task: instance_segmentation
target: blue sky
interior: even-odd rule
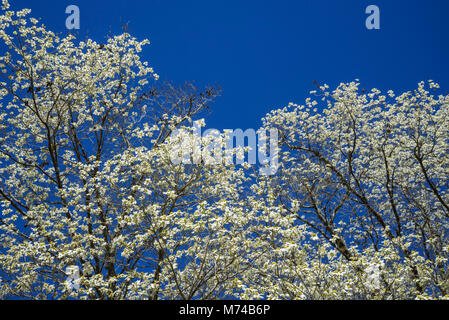
[[[181,83],[186,80],[193,80],[199,86],[218,84],[222,87],[223,93],[213,106],[213,113],[205,120],[208,128],[258,128],[262,117],[272,109],[283,107],[289,102],[302,103],[313,88],[312,80],[329,84],[332,88],[340,83],[360,78],[362,87],[398,91],[414,89],[419,81],[431,79],[439,82],[444,91],[449,91],[449,0],[372,0],[368,1],[356,0],[237,1],[155,0],[138,1],[110,0],[38,0],[10,0],[14,9],[31,8],[35,17],[41,17],[43,22],[54,31],[65,33],[65,8],[72,3],[80,8],[81,36],[88,36],[100,42],[110,33],[120,33],[122,25],[128,22],[129,32],[139,39],[148,38],[151,43],[143,52],[144,59],[149,61],[161,78]],[[365,26],[365,8],[372,3],[380,8],[380,30],[367,30]]]

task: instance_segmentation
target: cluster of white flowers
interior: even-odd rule
[[[271,282],[264,276],[267,283],[263,290],[273,290],[272,297],[348,298],[411,299],[448,298],[449,278],[446,247],[449,240],[449,118],[448,95],[435,95],[439,85],[430,80],[428,84],[421,82],[416,90],[396,96],[392,90],[384,97],[377,88],[367,92],[359,88],[359,81],[341,85],[330,93],[326,85],[311,93],[322,98],[322,112],[310,111],[318,104],[308,98],[304,106],[290,103],[288,107],[270,112],[264,120],[265,126],[278,128],[282,146],[280,173],[260,183],[260,195],[274,195],[277,200],[273,205],[277,205],[296,217],[294,226],[305,224],[310,230],[308,240],[325,242],[315,249],[317,254],[324,248],[326,259],[320,263],[308,253],[302,256],[299,251],[281,264],[273,264]],[[286,248],[290,239],[283,234],[280,248]],[[305,249],[311,246],[300,242]],[[315,278],[306,272],[321,276]],[[311,266],[304,264],[310,259]],[[312,290],[319,283],[319,287]]]

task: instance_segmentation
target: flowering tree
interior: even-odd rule
[[[138,41],[126,33],[108,39],[107,43],[100,44],[90,40],[78,42],[72,34],[61,38],[28,16],[29,10],[9,11],[9,4],[3,0],[3,13],[0,17],[0,37],[8,49],[0,58],[0,102],[0,206],[0,295],[6,297],[22,296],[30,298],[63,298],[72,297],[96,299],[169,298],[204,298],[224,295],[227,289],[226,282],[238,269],[240,253],[236,244],[244,234],[234,218],[234,212],[226,211],[226,202],[237,199],[243,173],[230,166],[215,166],[174,164],[168,155],[176,141],[171,135],[174,129],[190,123],[193,117],[203,111],[219,92],[214,87],[198,93],[190,83],[181,88],[170,85],[150,86],[150,80],[158,77],[147,63],[140,60],[139,53],[146,41]],[[66,270],[76,271],[76,276]]]
[[[415,91],[396,95],[390,90],[386,96],[375,89],[367,93],[359,88],[359,82],[343,84],[330,93],[326,84],[311,92],[323,102],[322,108],[313,98],[308,98],[305,105],[291,104],[285,108],[271,112],[264,120],[265,126],[278,128],[281,141],[280,168],[275,176],[263,179],[253,187],[260,199],[269,199],[265,208],[271,208],[283,223],[264,232],[268,244],[273,248],[257,268],[261,273],[257,276],[252,275],[250,283],[262,278],[261,292],[268,292],[275,297],[324,299],[365,298],[400,299],[448,297],[449,283],[448,259],[449,255],[449,96],[432,94],[440,87],[430,80],[428,86],[421,82]]]
[[[449,184],[449,96],[435,95],[439,86],[435,82],[421,83],[415,91],[396,95],[390,90],[385,96],[375,89],[367,93],[355,82],[341,85],[331,93],[326,85],[311,93],[322,102],[308,98],[305,105],[291,104],[285,108],[273,111],[264,118],[264,130],[277,129],[281,150],[274,150],[279,168],[266,164],[267,170],[253,170],[247,162],[237,168],[228,157],[215,161],[184,158],[199,156],[184,149],[199,141],[196,151],[206,150],[212,144],[217,151],[227,138],[226,132],[199,139],[191,125],[220,92],[215,87],[198,92],[190,83],[178,88],[168,83],[153,85],[157,75],[138,55],[147,41],[138,41],[127,33],[110,38],[103,45],[92,40],[79,41],[72,35],[59,37],[29,16],[29,10],[10,11],[8,2],[3,0],[0,31],[4,53],[0,60],[0,298],[23,297],[34,299],[213,299],[232,297],[255,299],[401,299],[449,298]],[[227,150],[227,156],[241,155],[242,149]],[[258,172],[270,172],[274,175],[258,176]]]

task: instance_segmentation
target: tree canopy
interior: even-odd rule
[[[417,89],[399,94],[361,89],[359,81],[344,83],[331,91],[328,86],[318,84],[303,105],[293,103],[267,114],[263,121],[263,130],[276,130],[278,139],[278,168],[269,175],[261,175],[252,163],[233,164],[228,161],[184,163],[174,162],[172,156],[182,142],[193,138],[190,124],[204,116],[221,89],[213,87],[198,89],[191,83],[180,85],[157,81],[158,76],[140,54],[147,40],[139,41],[126,32],[109,38],[106,43],[77,39],[74,35],[58,36],[29,15],[29,10],[12,11],[4,0],[0,17],[0,38],[5,49],[0,60],[0,298],[24,297],[34,299],[217,299],[230,298],[253,299],[443,299],[449,297],[449,96],[441,94],[439,85],[432,81],[418,83]],[[217,139],[224,142],[227,133],[219,133]],[[242,151],[237,148],[230,150],[236,157]],[[208,140],[203,138],[201,148],[207,148]],[[179,128],[184,130],[182,135],[173,135]]]

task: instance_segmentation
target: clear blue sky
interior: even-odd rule
[[[149,38],[151,44],[143,51],[144,59],[149,61],[161,78],[181,82],[193,79],[197,85],[218,84],[223,88],[223,94],[213,106],[213,112],[206,121],[208,128],[256,128],[260,126],[260,120],[268,111],[285,106],[289,102],[302,103],[314,86],[312,80],[333,86],[359,78],[364,88],[392,89],[396,91],[414,89],[418,81],[431,79],[439,82],[445,91],[449,91],[449,0],[351,0],[241,1],[149,0],[143,1],[107,0],[10,0],[14,9],[31,8],[34,16],[42,18],[44,23],[55,31],[65,32],[65,7],[73,3],[80,8],[81,28],[78,32],[101,42],[109,32],[120,33],[122,24],[129,22],[129,32],[140,39]],[[380,8],[380,30],[367,30],[365,26],[365,8],[372,3]]]

